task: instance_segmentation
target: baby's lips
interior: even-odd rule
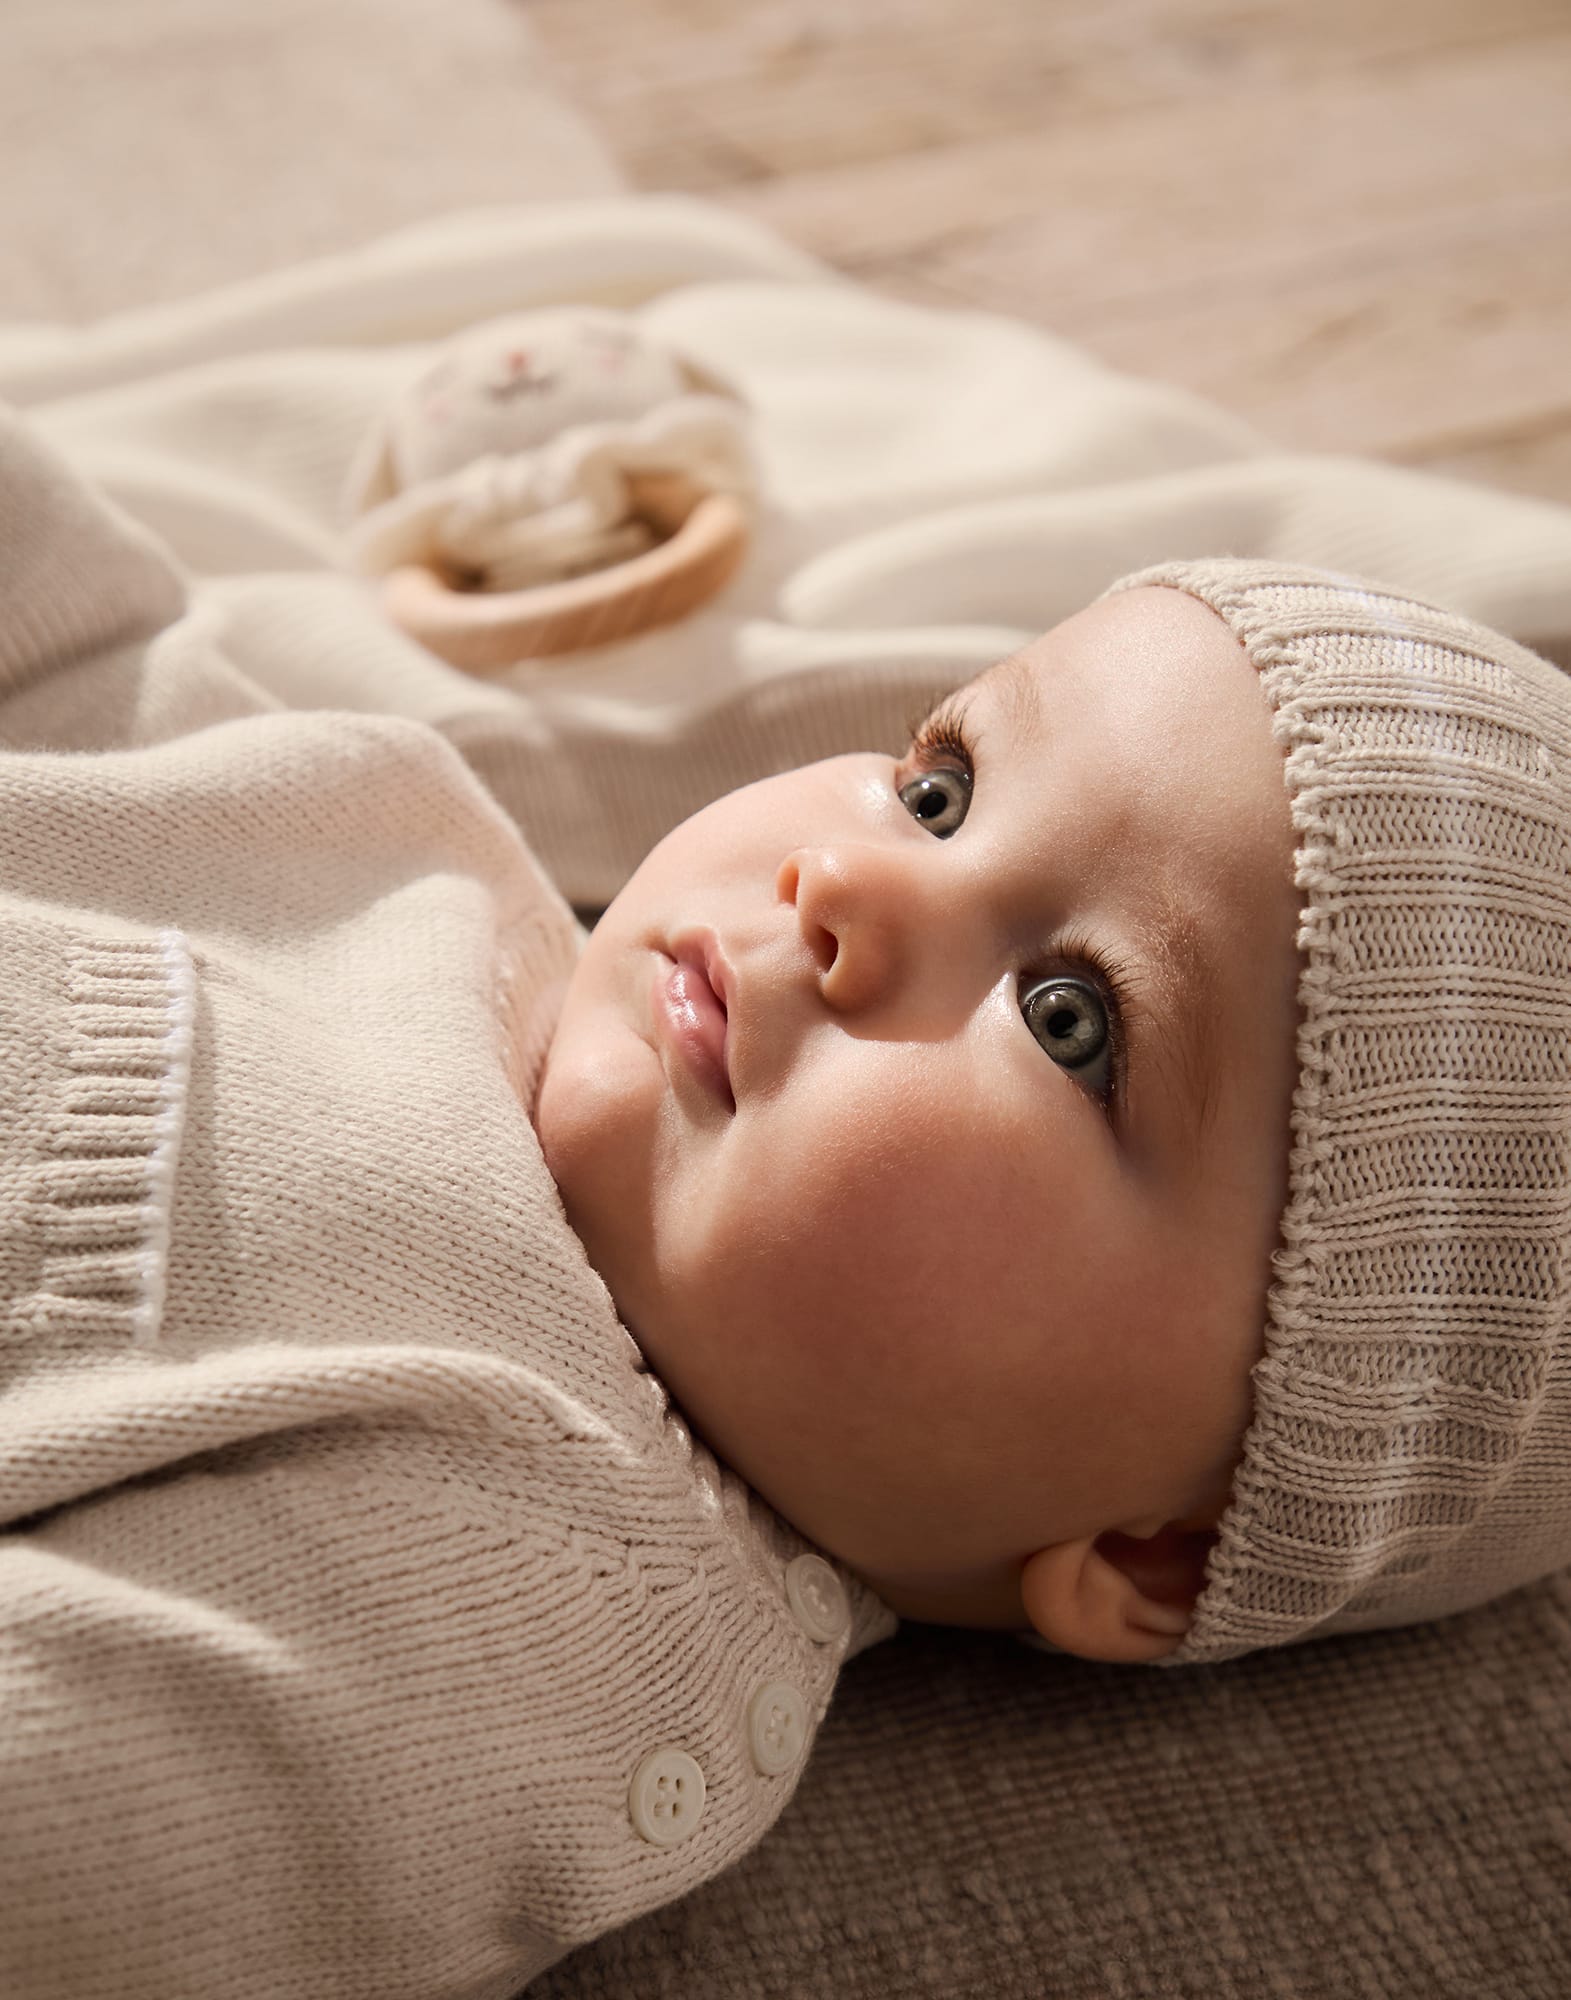
[[[705,929],[685,934],[671,942],[670,955],[679,970],[693,976],[700,983],[697,994],[684,989],[684,998],[695,1016],[695,1026],[706,1012],[710,1014],[714,1039],[713,1052],[734,1105],[735,1093],[730,1071],[731,1005],[736,989],[736,977],[713,932]]]
[[[728,1081],[735,1099],[735,1081],[730,1067],[733,1048],[733,1020],[737,990],[737,977],[718,940],[710,933],[705,940],[703,966],[706,979],[725,1017],[726,1026],[722,1053]]]

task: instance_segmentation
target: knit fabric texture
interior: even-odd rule
[[[1356,579],[1274,563],[1228,560],[1144,569],[1113,588],[1177,587],[1210,606],[1245,647],[1272,710],[1296,832],[1302,966],[1289,1182],[1242,1460],[1187,1639],[1164,1665],[1219,1660],[1264,1647],[1427,1620],[1470,1608],[1571,1562],[1571,1357],[1566,1264],[1571,1235],[1571,680],[1526,649],[1456,614]]]

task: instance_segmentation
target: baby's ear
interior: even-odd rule
[[[1038,1634],[1063,1651],[1089,1659],[1113,1662],[1149,1662],[1169,1655],[1181,1645],[1205,1579],[1206,1560],[1217,1539],[1215,1531],[1171,1521],[1142,1536],[1116,1530],[1043,1549],[1026,1562],[1020,1579],[1024,1608]]]

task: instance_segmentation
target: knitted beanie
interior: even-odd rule
[[[1221,560],[1151,567],[1111,587],[1169,586],[1193,595],[1222,617],[1257,668],[1281,748],[1297,844],[1302,966],[1289,1185],[1241,1461],[1187,1638],[1164,1665],[1220,1660],[1264,1647],[1427,1620],[1473,1607],[1571,1561],[1571,678],[1519,645],[1457,615],[1358,579],[1262,561]]]

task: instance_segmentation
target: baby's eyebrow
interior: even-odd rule
[[[969,685],[974,689],[985,687],[987,694],[998,702],[1012,737],[1022,749],[1033,750],[1042,747],[1041,717],[1034,675],[1029,661],[1023,653],[1014,653],[988,668]]]

